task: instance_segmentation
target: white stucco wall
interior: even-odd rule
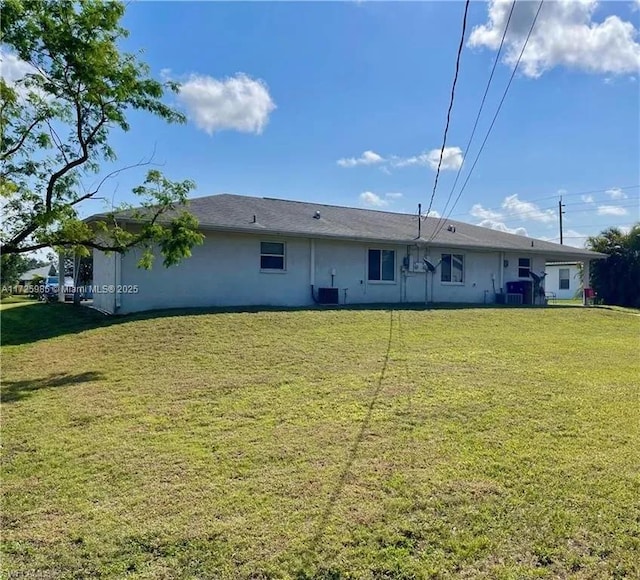
[[[563,299],[570,299],[575,298],[577,293],[582,287],[582,282],[579,270],[577,264],[556,265],[548,264],[546,266],[545,290],[549,293],[555,294],[556,298]],[[569,269],[569,289],[560,289],[560,269]]]
[[[345,303],[352,304],[370,303],[401,302],[401,281],[400,270],[402,258],[406,252],[405,246],[381,244],[347,243],[343,242],[316,240],[315,245],[315,288],[326,287],[331,287],[331,271],[335,270],[334,284],[339,290],[339,300],[341,304]],[[395,282],[374,282],[368,280],[368,250],[370,249],[396,250],[395,271]]]
[[[137,287],[138,293],[122,293],[120,313],[152,309],[186,307],[217,307],[258,305],[271,306],[293,306],[311,304],[309,277],[309,240],[269,236],[250,236],[228,233],[207,233],[203,244],[193,249],[192,257],[184,260],[176,266],[165,268],[162,263],[162,258],[158,255],[151,270],[144,270],[136,267],[142,250],[131,251],[122,258],[122,285]],[[260,272],[260,241],[284,241],[286,245],[286,270],[282,272]]]
[[[94,287],[93,298],[93,306],[108,313],[114,313],[115,309],[115,291],[111,292],[107,291],[103,292],[101,290],[116,285],[116,260],[119,260],[119,256],[114,253],[107,254],[97,250],[93,250],[93,279],[92,283]]]
[[[428,249],[429,259],[434,265],[440,264],[443,253],[463,254],[464,258],[464,281],[460,284],[441,281],[441,264],[437,268],[435,273],[428,275],[433,279],[429,281],[429,295],[431,300],[436,303],[441,302],[494,303],[495,295],[493,288],[492,275],[495,279],[495,288],[497,293],[499,286],[499,252],[477,252],[466,250],[454,250],[442,247],[433,247]]]
[[[531,280],[531,277],[523,278],[519,277],[519,258],[531,258],[530,268],[533,272],[539,275],[543,274],[545,270],[546,260],[544,256],[518,254],[514,253],[505,253],[504,258],[508,263],[508,266],[504,268],[504,275],[505,289],[508,281]]]
[[[492,303],[500,289],[500,281],[518,280],[518,257],[531,257],[533,271],[542,272],[546,263],[543,256],[525,256],[444,248],[323,240],[268,235],[262,236],[216,232],[208,232],[203,245],[194,248],[192,257],[171,268],[165,268],[159,255],[151,271],[136,267],[142,250],[134,250],[121,257],[94,252],[94,285],[122,285],[124,292],[94,294],[94,306],[109,312],[126,313],[154,309],[188,307],[276,306],[305,306],[314,304],[311,294],[312,279],[316,289],[331,286],[339,288],[339,304],[396,303],[424,303],[426,296],[429,302]],[[368,281],[368,249],[390,249],[396,251],[395,280],[391,282]],[[286,242],[286,267],[284,271],[260,271],[260,245],[262,241]],[[464,281],[461,285],[441,282],[441,253],[464,254]],[[425,256],[438,267],[435,273],[407,271],[403,268],[403,259],[408,253],[414,261],[421,263]],[[311,249],[314,245],[314,273],[311,272]]]

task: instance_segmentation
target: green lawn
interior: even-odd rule
[[[224,313],[189,312],[110,318],[65,304],[2,304],[2,480],[3,575],[28,578],[514,578],[640,578],[640,439],[639,356],[640,317],[632,313],[596,308],[377,309]]]

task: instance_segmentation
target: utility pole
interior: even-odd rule
[[[566,205],[562,203],[562,198],[560,195],[559,206],[559,219],[560,241],[561,246],[563,243],[563,214],[565,213],[563,209]]]

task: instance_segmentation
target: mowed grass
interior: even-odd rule
[[[639,316],[602,309],[560,308],[337,310],[225,313],[189,312],[110,318],[70,306],[7,304],[3,312],[2,398],[3,573],[46,578],[640,578]]]

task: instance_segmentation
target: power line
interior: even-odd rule
[[[513,12],[517,0],[513,0],[506,24],[487,84],[486,85],[470,136],[464,150],[465,156],[456,174],[455,179],[442,212],[442,216],[438,219],[442,219],[446,212],[456,187],[464,165],[466,154],[469,150],[475,134],[484,106],[501,53],[505,40]],[[440,222],[437,223],[436,229],[440,226]]]
[[[450,121],[450,117],[454,101],[456,84],[458,78],[461,54],[463,49],[467,23],[467,17],[470,0],[466,0],[463,18],[462,31],[456,59],[455,71],[446,121],[442,145],[434,182],[433,189],[426,216],[428,216],[431,211],[437,187],[447,137]]]
[[[557,215],[557,206],[548,206],[520,212],[508,212],[507,215],[481,216],[471,216],[480,219],[500,220],[504,224],[518,222],[533,216],[544,214],[548,218],[547,221],[550,222],[556,219]],[[638,207],[638,203],[633,203],[640,198],[629,198],[624,200],[617,200],[617,203],[613,201],[607,205],[619,208],[633,208]],[[578,210],[573,210],[581,213],[599,211],[601,207],[588,207]],[[486,212],[497,214],[497,210],[485,209]],[[472,215],[470,213],[457,215]],[[564,204],[562,205],[571,206],[572,204]]]
[[[633,185],[622,187],[601,189],[562,194],[563,198],[572,196],[593,194],[606,192],[612,189],[627,190],[640,188],[640,185]],[[532,203],[549,199],[556,199],[559,194],[528,200],[521,200],[525,203]],[[640,197],[628,197],[621,200],[605,200],[599,203],[607,202],[609,204],[622,201],[630,201],[640,199]],[[482,208],[489,212],[496,212],[501,211],[505,208],[499,207]],[[469,211],[456,214],[453,214],[447,217],[459,217],[471,215]],[[587,205],[592,202],[572,202],[565,205],[571,206],[576,205]],[[546,206],[548,207],[537,208],[541,211],[548,209],[552,209],[556,206]],[[534,213],[538,210],[532,210],[531,214]]]
[[[503,94],[491,123],[470,170],[448,215],[434,231],[429,241],[434,239],[439,232],[444,226],[445,222],[457,204],[468,183],[483,150],[507,95],[518,68],[527,45],[533,31],[542,7],[545,0],[540,0],[540,2],[529,31]]]
[[[638,207],[638,203],[631,203],[631,202],[640,200],[640,197],[626,197],[623,199],[606,199],[603,201],[597,202],[579,201],[572,203],[567,203],[566,206],[576,209],[576,206],[586,206],[583,210],[579,209],[576,211],[588,211],[592,209],[596,209],[605,205],[617,207]],[[598,207],[593,208],[594,205]]]
[[[604,189],[593,190],[570,193],[563,192],[561,197],[570,197],[580,195],[587,195],[606,192],[612,190],[624,190],[640,188],[640,185],[630,185],[632,186],[616,187],[611,187]],[[529,202],[543,201],[549,199],[553,199],[557,198],[560,193],[555,193],[557,194],[535,199]]]

